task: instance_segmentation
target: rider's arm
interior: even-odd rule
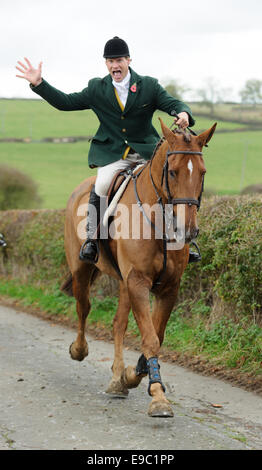
[[[42,79],[41,83],[36,86],[30,84],[30,88],[36,93],[44,99],[50,104],[59,110],[68,111],[88,109],[90,106],[90,102],[89,98],[88,87],[83,89],[81,92],[70,93],[68,94],[61,91],[50,85],[46,80]]]
[[[15,76],[27,80],[30,84],[31,89],[57,109],[66,111],[88,109],[90,100],[89,97],[88,88],[86,88],[80,92],[67,94],[57,89],[44,80],[42,76],[42,62],[39,63],[38,67],[34,67],[31,63],[28,58],[24,57],[24,62],[18,61],[16,68],[20,73]]]
[[[193,126],[195,123],[190,107],[183,102],[173,97],[156,81],[155,90],[155,102],[156,108],[165,112],[173,116],[172,111],[174,111],[178,114],[182,112],[187,112],[189,119],[189,127]]]

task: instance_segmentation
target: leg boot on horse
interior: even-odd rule
[[[81,247],[79,257],[81,261],[92,263],[96,263],[98,260],[98,253],[97,240],[94,239],[97,229],[98,224],[100,219],[100,197],[96,194],[94,185],[91,190],[90,197],[88,206],[87,223],[87,239]]]

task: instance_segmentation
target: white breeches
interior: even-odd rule
[[[140,164],[147,163],[137,152],[133,154],[128,154],[126,159],[121,159],[117,161],[102,167],[98,167],[96,180],[95,187],[95,191],[98,196],[106,196],[109,188],[114,176],[118,171],[123,170],[128,168],[132,163],[137,162]]]

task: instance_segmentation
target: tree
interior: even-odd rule
[[[181,84],[179,84],[177,80],[172,79],[168,81],[166,80],[165,90],[172,96],[180,100],[183,100],[183,94],[191,89],[186,86]]]
[[[214,112],[214,107],[216,102],[219,101],[221,94],[220,89],[219,91],[218,85],[214,78],[210,77],[205,80],[207,81],[206,82],[205,87],[197,90],[197,94],[201,99],[201,103],[209,108],[211,116]]]
[[[255,106],[257,104],[262,102],[262,81],[260,80],[254,79],[250,79],[246,81],[245,86],[240,92],[241,99],[242,103],[247,103],[251,104]]]
[[[200,89],[196,90],[197,95],[201,100],[200,104],[207,106],[210,110],[210,114],[213,115],[215,110],[215,105],[217,104],[226,102],[230,97],[232,93],[232,88],[220,88],[219,83],[212,77],[210,77],[205,80],[205,87]]]
[[[19,171],[6,165],[0,165],[0,210],[19,209],[26,209],[39,207],[41,200],[39,196],[37,191],[37,187],[35,183],[30,177]]]

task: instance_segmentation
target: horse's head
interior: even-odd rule
[[[180,206],[185,209],[184,215],[185,225],[185,240],[187,244],[192,240],[197,237],[199,231],[197,221],[197,210],[199,207],[203,186],[203,182],[206,171],[202,154],[202,149],[210,140],[214,133],[216,127],[216,123],[209,129],[197,136],[192,135],[185,131],[181,130],[172,131],[160,120],[163,133],[167,143],[161,147],[165,150],[165,162],[162,177],[163,190],[169,204],[173,204],[175,216]],[[182,206],[177,205],[182,204]]]

